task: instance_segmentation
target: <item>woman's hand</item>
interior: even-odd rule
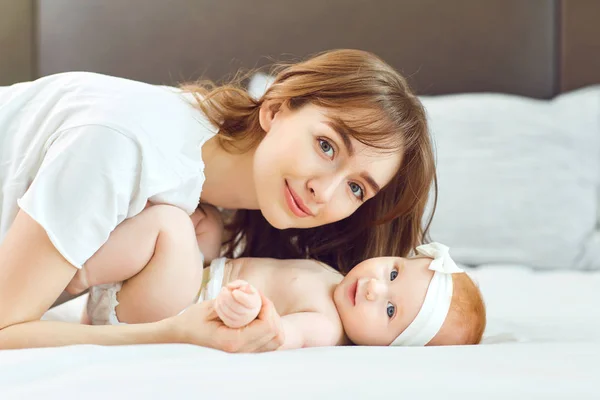
[[[244,352],[260,352],[277,350],[284,342],[284,338],[282,322],[272,302],[259,291],[262,306],[256,319],[246,326],[239,328],[229,328],[219,318],[215,310],[213,300],[193,305],[181,314],[163,321],[175,336],[175,341],[213,348],[233,353]]]

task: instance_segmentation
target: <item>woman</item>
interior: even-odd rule
[[[116,225],[139,213],[150,203],[171,204],[191,214],[200,201],[236,211],[230,224],[227,256],[236,251],[245,256],[289,258],[313,257],[345,271],[360,260],[380,255],[403,256],[420,243],[426,231],[421,224],[429,190],[436,176],[423,107],[397,72],[372,54],[352,49],[326,52],[301,63],[283,67],[262,98],[255,101],[243,90],[231,85],[214,88],[203,85],[185,85],[182,91],[94,74],[66,73],[0,89],[0,181],[3,187],[0,214],[0,349],[83,343],[112,344],[186,342],[233,351],[260,351],[276,348],[282,342],[280,325],[267,298],[258,320],[243,330],[229,330],[215,319],[209,303],[198,304],[181,315],[153,324],[105,327],[83,326],[38,321],[86,261],[100,248]]]

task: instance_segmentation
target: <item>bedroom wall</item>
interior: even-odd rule
[[[33,75],[34,62],[33,57],[33,2],[28,0],[0,0],[0,86],[31,79]]]
[[[88,70],[138,79],[154,83],[172,83],[201,76],[216,80],[233,73],[240,67],[251,68],[269,63],[269,57],[292,59],[332,48],[348,47],[373,51],[403,73],[421,94],[439,94],[463,91],[496,91],[550,98],[556,90],[555,0],[454,0],[450,2],[435,0],[305,0],[301,1],[239,0],[164,0],[92,1],[38,0],[39,74],[44,75],[73,69]]]
[[[600,83],[600,0],[562,0],[560,7],[560,34],[559,41],[561,57],[560,70],[560,91],[567,91],[588,85]]]
[[[299,57],[328,48],[353,47],[374,51],[407,75],[420,94],[437,94],[487,91],[511,93],[547,99],[561,92],[600,82],[600,0],[456,0],[449,2],[438,0],[304,0],[284,0],[274,3],[267,0],[246,1],[242,0],[130,0],[126,2],[115,0],[0,0],[0,86],[66,70],[90,70],[156,83],[172,84],[202,76],[217,80],[233,72],[240,66],[250,68],[270,62],[266,56],[277,57],[281,54]]]

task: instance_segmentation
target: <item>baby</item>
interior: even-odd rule
[[[420,246],[414,258],[386,257],[369,259],[355,266],[345,277],[330,267],[314,260],[285,260],[250,258],[232,259],[216,258],[221,240],[222,228],[219,212],[211,206],[202,206],[190,217],[175,207],[159,205],[151,207],[120,225],[105,244],[77,274],[66,290],[74,294],[91,286],[85,322],[95,324],[139,323],[157,321],[177,314],[196,301],[214,301],[214,308],[223,323],[233,328],[242,327],[256,318],[261,306],[260,291],[271,300],[282,319],[285,340],[281,349],[352,344],[385,346],[390,345],[414,346],[476,344],[480,342],[486,323],[485,309],[479,290],[469,277],[458,268],[449,256],[447,247],[436,243]],[[203,269],[203,262],[210,262],[210,267]]]

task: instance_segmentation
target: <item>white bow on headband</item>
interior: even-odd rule
[[[430,283],[422,306],[418,314],[408,327],[389,345],[393,346],[425,346],[438,333],[444,322],[449,311],[452,298],[453,288],[453,283],[451,274],[464,272],[455,263],[450,257],[448,247],[442,244],[436,242],[416,247],[417,254],[432,258],[434,258],[428,269],[435,271],[432,279]]]
[[[429,267],[430,271],[431,270],[449,274],[464,272],[463,270],[459,268],[449,255],[449,247],[436,242],[427,244],[416,247],[417,254],[432,258],[434,258]]]

